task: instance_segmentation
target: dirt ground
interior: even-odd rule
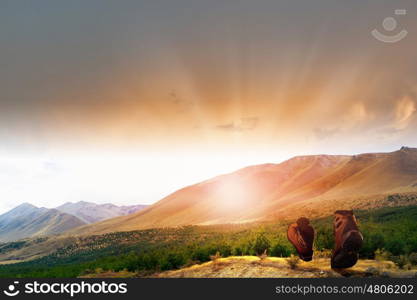
[[[262,259],[254,256],[244,256],[242,257],[236,257],[220,258],[215,261],[208,262],[203,264],[194,265],[183,269],[155,274],[151,277],[164,278],[310,278],[333,277],[415,277],[417,274],[417,270],[406,271],[398,269],[393,262],[387,261],[365,260],[359,260],[357,264],[353,267],[348,269],[332,270],[330,267],[330,259],[326,258],[317,258],[310,262],[306,262],[300,261],[293,270],[289,265],[286,258],[276,258],[274,257]]]

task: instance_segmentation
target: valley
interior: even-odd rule
[[[129,277],[133,272],[136,277],[150,276],[163,271],[178,269],[211,261],[213,257],[246,256],[260,256],[266,249],[268,257],[289,257],[295,251],[286,238],[286,229],[289,223],[277,221],[273,223],[261,223],[179,227],[175,228],[154,229],[126,232],[118,232],[100,235],[81,237],[53,237],[42,240],[27,241],[23,244],[0,244],[0,256],[3,261],[11,260],[12,264],[0,264],[0,277],[64,277],[95,276],[105,271],[115,272],[114,276],[120,276],[120,272],[124,272]],[[391,261],[399,271],[414,270],[417,264],[417,237],[415,233],[417,229],[417,206],[409,206],[355,211],[360,227],[366,241],[360,252],[360,258],[365,259]],[[316,233],[314,248],[318,258],[328,258],[333,247],[332,216],[312,220]],[[41,248],[45,256],[37,256]],[[23,259],[28,260],[19,263],[15,262]]]

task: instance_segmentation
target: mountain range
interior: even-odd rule
[[[41,236],[56,234],[78,226],[87,224],[74,216],[61,212],[56,209],[39,208],[28,203],[24,203],[4,214],[0,216],[0,241],[4,242],[9,241],[17,240],[28,237]]]
[[[4,242],[22,239],[22,238],[44,236],[56,234],[84,225],[119,216],[124,216],[135,212],[146,207],[146,205],[122,206],[118,206],[111,204],[98,204],[82,201],[75,203],[68,202],[56,208],[50,209],[37,207],[28,203],[21,204],[8,212],[0,216],[0,241]]]
[[[68,235],[84,235],[152,228],[173,227],[189,225],[204,225],[271,221],[283,219],[293,219],[302,215],[312,218],[330,215],[337,209],[366,209],[392,206],[417,205],[417,148],[402,147],[400,150],[388,153],[370,153],[355,155],[322,155],[298,156],[278,164],[267,164],[251,166],[180,189],[148,207],[141,205],[119,207],[112,204],[97,204],[85,202],[67,203],[54,209],[38,208],[28,204],[23,204],[0,217],[0,241],[8,241],[31,236],[42,236],[64,232]]]
[[[356,155],[316,155],[295,157],[279,164],[266,164],[247,167],[230,174],[222,175],[211,179],[179,190],[150,206],[136,213],[126,216],[110,219],[93,224],[79,227],[68,232],[72,234],[97,234],[114,231],[125,231],[158,227],[166,227],[190,225],[202,225],[277,220],[281,218],[293,218],[303,215],[310,217],[318,217],[328,215],[338,209],[364,209],[391,206],[417,204],[417,148],[402,147],[400,150],[388,153],[371,153]]]

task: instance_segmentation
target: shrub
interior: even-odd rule
[[[201,262],[205,262],[210,260],[210,256],[209,249],[206,247],[202,247],[197,249],[192,253],[192,260]]]
[[[239,246],[234,247],[232,251],[232,255],[237,256],[243,256],[244,254],[244,249],[243,247],[239,245]]]
[[[264,252],[264,253],[258,256],[260,259],[261,260],[266,260],[268,256],[267,251],[266,249]]]
[[[315,250],[314,253],[314,257],[317,258],[330,258],[332,255],[332,250],[324,249],[322,250]]]
[[[399,255],[401,256],[393,256],[392,259],[395,264],[400,268],[403,269],[405,266],[409,264],[408,258],[404,255]]]
[[[329,227],[325,226],[327,227],[322,227],[317,229],[316,234],[315,243],[314,241],[315,247],[318,250],[332,249],[332,248],[334,244],[334,238],[333,229]]]
[[[295,269],[298,265],[300,262],[300,260],[298,256],[294,256],[292,253],[291,256],[285,260],[291,269]]]
[[[226,257],[232,255],[232,247],[228,244],[224,242],[221,243],[215,246],[213,250],[213,251],[215,255],[218,251],[221,255],[221,256]]]
[[[365,237],[363,246],[360,251],[360,253],[361,257],[374,258],[375,250],[384,248],[388,250],[393,253],[394,253],[387,245],[384,240],[384,235],[381,234],[377,232],[375,233],[367,232],[367,230],[363,231],[365,232],[362,232]]]
[[[216,262],[221,258],[221,255],[219,251],[217,251],[215,255],[211,255],[210,258],[211,261]]]
[[[411,264],[413,265],[417,265],[417,253],[415,252],[412,253],[408,255],[410,256],[408,258]]]
[[[271,245],[269,240],[265,235],[264,233],[260,233],[257,237],[255,243],[253,247],[254,250],[256,255],[261,255],[265,253],[270,250]]]
[[[141,261],[140,261],[143,267],[143,269],[149,270],[156,269],[159,267],[159,262],[156,256],[157,255],[150,254],[146,254],[141,257]]]
[[[173,252],[175,253],[169,253],[163,258],[162,259],[160,264],[161,266],[161,270],[164,270],[177,269],[184,265],[186,262],[185,257],[180,253],[179,252],[177,253]]]
[[[291,254],[291,250],[286,246],[281,243],[277,243],[272,247],[271,252],[271,256],[280,257],[289,257]]]
[[[374,254],[376,260],[380,261],[384,261],[391,260],[392,254],[384,249],[377,249]]]
[[[394,239],[387,241],[384,248],[388,250],[395,255],[399,255],[405,253],[406,253],[406,247],[407,247],[406,243],[401,240],[402,239],[395,238]]]
[[[234,254],[232,255],[240,256],[247,255],[251,255],[253,251],[253,243],[250,241],[244,241],[239,243],[233,248],[232,253]]]

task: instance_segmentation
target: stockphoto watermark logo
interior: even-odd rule
[[[13,284],[8,285],[7,289],[4,290],[3,293],[8,296],[11,297],[17,296],[20,292],[17,287],[19,283],[18,281],[14,281]]]
[[[404,29],[400,30],[396,33],[393,33],[397,30],[398,24],[398,20],[393,17],[387,17],[382,21],[382,26],[385,32],[383,33],[382,33],[377,29],[372,30],[372,35],[378,40],[385,43],[394,43],[398,42],[402,40],[407,36],[408,32]],[[395,15],[398,16],[405,16],[408,12],[404,9],[396,9],[395,11]]]
[[[32,295],[41,294],[65,294],[73,297],[79,294],[125,294],[128,292],[127,283],[108,283],[104,281],[94,283],[82,281],[83,282],[61,283],[51,283],[34,281],[19,285],[19,281],[14,281],[13,283],[8,285],[6,289],[2,290],[5,296],[14,297],[20,294]]]

